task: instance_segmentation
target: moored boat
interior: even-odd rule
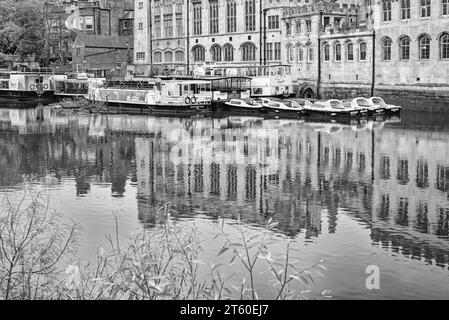
[[[229,101],[225,102],[224,103],[223,108],[222,106],[221,111],[225,111],[235,115],[237,113],[240,114],[250,115],[255,114],[259,114],[262,108],[262,104],[261,104],[255,100],[250,98],[246,98],[248,99],[230,99]]]
[[[345,106],[340,100],[334,99],[324,101],[316,101],[312,103],[308,101],[304,104],[303,108],[308,116],[337,118],[340,117],[358,117],[361,111],[350,106]]]
[[[269,116],[273,116],[277,118],[286,117],[292,117],[297,118],[305,114],[305,110],[300,104],[293,100],[287,99],[283,100],[276,98],[262,98],[260,99],[262,106],[261,111],[265,113],[265,114]]]
[[[385,108],[381,106],[377,105],[373,105],[368,99],[362,97],[358,97],[343,103],[347,106],[349,106],[359,110],[360,111],[360,115],[363,115],[376,116],[384,114],[385,110]]]
[[[371,97],[367,99],[368,101],[372,106],[376,106],[384,108],[386,114],[390,115],[393,114],[399,114],[402,108],[402,106],[388,104],[380,97]]]

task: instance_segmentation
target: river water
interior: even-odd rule
[[[139,115],[95,115],[74,113],[45,107],[38,109],[14,109],[0,108],[0,197],[15,198],[21,196],[22,174],[36,174],[34,187],[49,195],[52,207],[81,225],[80,256],[84,259],[93,259],[97,246],[107,246],[106,234],[115,234],[115,223],[112,212],[118,212],[119,237],[123,243],[131,233],[165,222],[156,209],[170,201],[175,209],[172,219],[187,226],[195,223],[205,240],[201,259],[209,263],[223,263],[228,271],[233,271],[222,256],[217,257],[223,242],[213,238],[223,218],[230,231],[230,238],[239,236],[233,228],[239,217],[244,228],[258,233],[270,217],[278,224],[270,235],[275,239],[272,250],[282,252],[287,240],[291,241],[300,268],[305,268],[322,259],[327,270],[321,270],[323,276],[317,278],[311,294],[318,294],[326,288],[334,298],[388,299],[393,298],[449,299],[449,115],[416,113],[404,110],[400,118],[349,124],[327,123],[246,117],[207,118],[168,118]],[[378,266],[380,273],[380,290],[368,290],[365,285],[369,265]],[[271,285],[261,273],[256,279],[261,297],[270,298]]]

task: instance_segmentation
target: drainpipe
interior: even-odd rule
[[[189,1],[191,0],[186,0],[187,9],[186,7],[187,14],[186,25],[187,23],[186,44],[186,50],[187,66],[187,77],[190,73],[190,34],[189,15]]]
[[[264,31],[263,40],[263,49],[264,65],[266,65],[266,37],[267,39],[266,32],[267,31],[266,24],[266,19],[267,9],[264,9],[263,12],[263,27]]]
[[[259,25],[259,55],[260,65],[262,65],[262,23],[263,13],[262,4],[262,0],[259,0],[260,8]]]
[[[151,69],[151,73],[152,75],[153,69],[152,71],[153,59],[153,51],[152,40],[153,42],[152,35],[152,1],[150,0],[149,3],[149,39],[150,45],[149,50],[149,54]]]
[[[375,43],[376,39],[375,36],[375,32],[373,29],[372,40],[372,75],[371,92],[371,96],[374,96],[375,80],[375,47],[376,47]]]
[[[322,26],[322,14],[323,14],[320,10],[319,15],[319,22],[317,38],[318,41],[317,42],[318,46],[317,51],[317,60],[318,58],[317,65],[318,72],[317,79],[317,99],[320,99],[320,95],[321,77],[321,44],[320,33]]]

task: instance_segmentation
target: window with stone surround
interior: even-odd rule
[[[362,41],[359,45],[359,60],[362,61],[366,61],[367,53],[367,46],[366,42]]]
[[[236,4],[235,0],[228,0],[226,5],[227,25],[227,33],[236,32]]]
[[[297,34],[301,34],[301,20],[297,20],[295,23],[295,33]],[[448,1],[449,1],[449,0],[446,0]]]
[[[161,36],[161,17],[159,14],[158,16],[154,16],[154,37],[156,38],[160,38]]]
[[[220,33],[219,32],[219,8],[218,1],[216,0],[211,0],[209,4],[209,16],[210,28],[209,33],[214,34]]]
[[[165,15],[164,16],[164,33],[165,37],[173,37],[173,15],[171,14],[167,14]]]
[[[346,49],[346,53],[347,53],[346,57],[347,61],[352,61],[354,60],[353,47],[353,43],[349,41],[348,43],[347,41]]]
[[[143,30],[143,22],[139,22],[138,25],[138,30]]]
[[[405,61],[409,60],[410,58],[410,38],[407,36],[402,36],[399,41],[399,56],[400,60]]]
[[[169,63],[173,62],[173,53],[170,51],[166,51],[164,54],[164,62]]]
[[[382,21],[386,22],[391,21],[391,0],[382,0]]]
[[[211,56],[211,60],[217,62],[221,61],[221,47],[217,44],[213,44],[210,50]]]
[[[431,40],[429,35],[423,35],[418,38],[419,48],[419,59],[422,60],[428,60],[430,57],[430,40]]]
[[[266,43],[266,52],[265,54],[266,60],[273,60],[273,43]]]
[[[446,34],[441,35],[439,41],[440,55],[440,59],[449,59],[449,35],[448,33],[444,33]]]
[[[224,61],[233,61],[234,59],[233,55],[234,51],[234,49],[232,45],[228,43],[223,46],[224,57]]]
[[[179,37],[184,35],[184,31],[183,20],[182,13],[176,13],[176,28],[177,36]]]
[[[449,0],[442,0],[442,15],[444,16],[448,16],[449,14]]]
[[[162,52],[155,52],[153,58],[153,62],[156,63],[161,63],[162,61]]]
[[[421,17],[430,17],[431,13],[431,0],[421,0]]]
[[[311,20],[306,20],[306,32],[309,33],[313,30],[312,29]]]
[[[245,31],[254,31],[255,29],[255,21],[256,17],[255,10],[256,9],[255,0],[245,0]]]
[[[274,29],[279,29],[279,15],[271,15],[273,16],[268,16],[268,26],[267,28],[271,30]]]
[[[183,62],[184,60],[184,51],[179,51],[181,50],[175,52],[175,61],[178,62]]]
[[[277,60],[281,60],[281,43],[279,42],[275,42],[274,45],[274,59]]]
[[[193,60],[195,62],[205,61],[205,49],[201,45],[197,45],[192,48]]]
[[[298,61],[299,62],[303,62],[304,58],[304,54],[303,47],[300,43],[297,47]]]
[[[145,60],[145,52],[136,52],[136,60]]]
[[[287,35],[291,35],[292,33],[291,22],[286,22],[286,33]]]
[[[382,60],[385,61],[390,61],[391,59],[391,52],[392,40],[389,38],[387,37],[383,39],[382,44]]]
[[[334,47],[335,57],[334,56],[335,60],[335,61],[340,62],[341,60],[341,44],[338,42],[337,42]]]
[[[401,20],[406,20],[410,19],[410,0],[401,0],[400,5],[401,3]]]
[[[287,47],[288,61],[291,63],[295,61],[296,56],[295,47],[292,45],[290,45]]]
[[[201,35],[202,33],[202,12],[201,3],[194,3],[193,6],[193,35]]]
[[[253,43],[249,42],[242,44],[241,48],[242,56],[242,61],[254,61],[256,58],[256,47]]]
[[[330,47],[328,43],[326,43],[323,45],[324,61],[330,61]]]
[[[306,45],[307,58],[307,62],[312,62],[313,60],[313,48],[311,44],[307,44],[309,45]]]

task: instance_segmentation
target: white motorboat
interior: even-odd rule
[[[372,106],[376,106],[384,108],[386,114],[399,114],[402,108],[401,106],[396,105],[388,104],[380,97],[372,97],[367,99]]]

